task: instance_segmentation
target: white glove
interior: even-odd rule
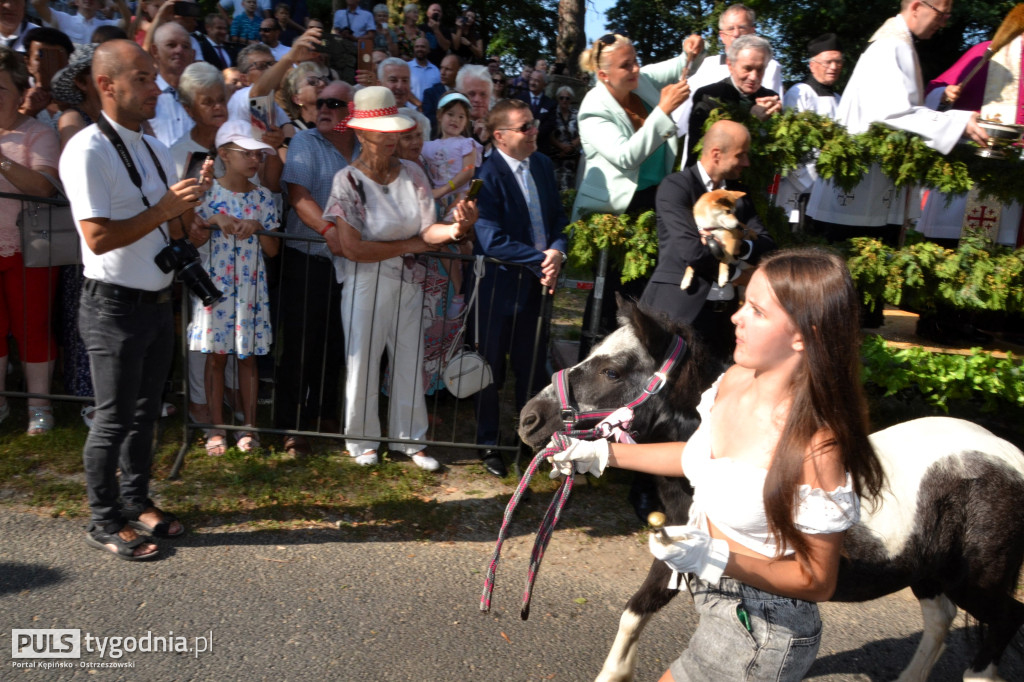
[[[601,439],[593,441],[588,441],[570,438],[570,444],[566,449],[548,458],[553,467],[551,478],[572,475],[574,468],[577,473],[589,473],[597,477],[601,476],[607,464],[609,455],[609,444],[607,440]],[[554,446],[554,441],[548,442],[548,447]]]
[[[727,564],[730,553],[727,541],[720,539],[713,539],[705,532],[694,526],[665,526],[664,531],[673,541],[666,543],[660,531],[652,532],[649,537],[649,550],[655,558],[663,561],[677,573],[695,573],[702,579],[712,584],[718,584]]]

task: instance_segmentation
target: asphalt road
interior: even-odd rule
[[[521,622],[517,611],[532,539],[526,532],[510,539],[503,554],[491,614],[478,611],[483,572],[493,546],[491,541],[394,542],[354,540],[343,531],[323,528],[282,532],[199,529],[170,544],[163,559],[148,563],[121,562],[84,545],[81,521],[56,520],[7,510],[0,513],[0,617],[4,658],[0,679],[245,680],[589,680],[597,672],[613,636],[622,606],[646,573],[647,551],[636,535],[594,535],[577,528],[556,531],[537,582],[531,618]],[[920,612],[908,592],[864,605],[823,605],[825,628],[821,652],[809,679],[835,681],[893,679],[909,659],[920,633]],[[76,667],[46,670],[15,668],[9,652],[13,628],[77,628],[94,651],[67,661]],[[641,641],[638,680],[656,680],[684,645],[696,621],[684,594],[655,617]],[[203,653],[135,652],[112,658],[113,638],[141,638],[149,633],[207,649]],[[932,680],[960,680],[970,651],[961,618]],[[1024,680],[1024,662],[1018,647],[1005,656],[1002,673],[1009,680]],[[132,663],[134,668],[98,670],[80,666],[97,662]]]

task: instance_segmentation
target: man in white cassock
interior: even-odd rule
[[[1019,36],[995,54],[961,90],[958,85],[982,58],[992,41],[986,41],[971,48],[948,70],[930,83],[926,102],[935,108],[951,104],[953,108],[968,111],[980,111],[980,118],[1010,124],[1024,124],[1024,110],[1021,86],[1021,75],[1024,65],[1023,38]],[[974,229],[996,242],[1011,247],[1024,246],[1024,222],[1020,203],[1001,204],[990,197],[984,197],[975,189],[969,193],[950,197],[934,190],[929,192],[917,229],[933,240],[955,242],[965,230]]]
[[[870,45],[858,61],[836,113],[836,118],[852,135],[866,132],[872,123],[878,122],[921,135],[928,146],[943,154],[947,154],[964,134],[982,145],[988,137],[979,126],[977,112],[957,111],[939,112],[924,106],[925,91],[914,41],[929,39],[945,24],[950,15],[953,0],[902,0],[900,13],[886,21],[870,39]],[[815,220],[815,227],[830,241],[840,241],[855,236],[872,236],[892,245],[897,243],[901,226],[906,218],[916,217],[919,209],[915,190],[908,201],[907,188],[898,191],[875,163],[858,186],[847,192],[820,178],[814,183],[806,214]]]
[[[719,38],[722,44],[721,54],[704,58],[697,63],[697,68],[688,75],[691,94],[702,87],[716,83],[730,77],[726,56],[730,47],[735,39],[743,35],[756,34],[756,12],[743,4],[734,4],[724,10],[719,19]],[[763,87],[773,91],[782,97],[784,93],[781,68],[777,61],[773,58],[768,61],[762,80]],[[693,98],[689,98],[673,112],[671,117],[677,125],[678,137],[687,136],[693,104]],[[686,150],[689,145],[680,145],[683,156],[683,167],[686,166]]]
[[[809,76],[786,91],[783,103],[784,108],[800,112],[809,111],[834,119],[841,97],[832,89],[842,71],[843,56],[835,33],[826,33],[808,42]],[[803,229],[803,221],[811,189],[816,179],[815,161],[811,160],[791,172],[781,179],[775,199],[777,205],[785,210],[791,225],[795,231]]]

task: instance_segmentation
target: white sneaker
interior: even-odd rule
[[[431,456],[423,454],[421,452],[410,455],[413,462],[422,469],[430,472],[437,471],[440,467],[439,462]]]
[[[370,466],[377,465],[379,461],[378,453],[375,451],[371,451],[360,455],[354,456],[354,459],[357,464],[361,466]]]

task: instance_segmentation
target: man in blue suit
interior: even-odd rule
[[[498,103],[488,114],[486,125],[496,148],[479,168],[478,176],[484,183],[478,199],[479,217],[475,226],[475,253],[526,266],[519,269],[489,264],[480,283],[479,300],[482,325],[479,338],[480,350],[495,372],[495,383],[479,393],[476,406],[478,443],[498,445],[499,403],[498,389],[504,378],[506,353],[516,378],[516,410],[520,410],[526,401],[543,287],[552,294],[565,258],[566,240],[563,231],[568,222],[560,201],[552,162],[537,150],[537,125],[528,103],[508,98]],[[484,465],[488,472],[501,478],[508,473],[498,450],[483,450]],[[545,358],[539,356],[532,384],[535,391],[546,385]],[[547,329],[540,339],[539,353],[547,346]]]

